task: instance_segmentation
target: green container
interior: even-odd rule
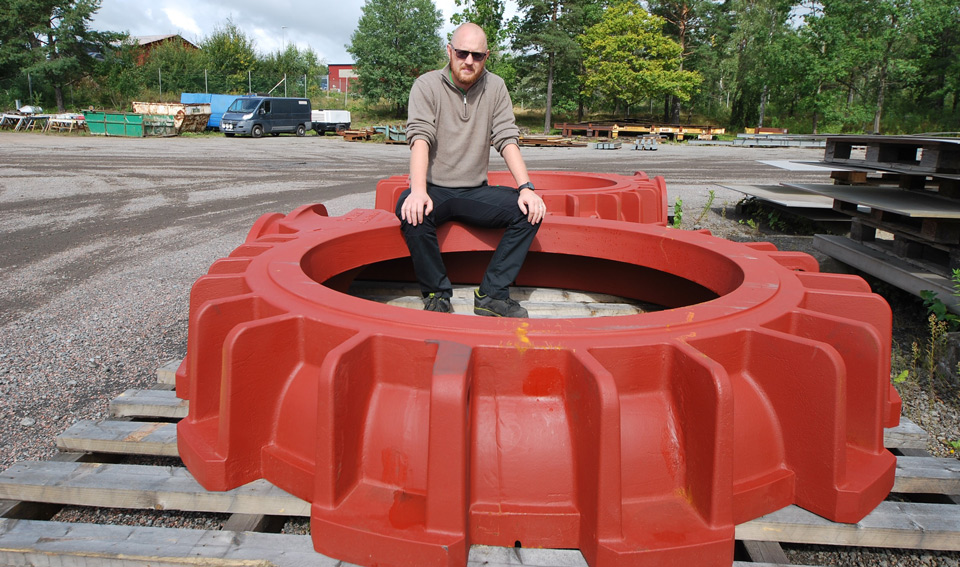
[[[177,136],[179,133],[175,124],[175,115],[152,115],[141,115],[145,136]]]
[[[96,135],[131,137],[160,136],[169,136],[176,135],[176,129],[174,123],[174,116],[168,115],[147,115],[130,113],[85,111],[84,114],[90,133]]]

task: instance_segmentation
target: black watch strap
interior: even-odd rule
[[[522,184],[518,187],[518,190],[529,189],[532,191],[535,191],[535,186],[529,181]]]

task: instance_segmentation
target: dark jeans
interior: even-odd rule
[[[509,285],[516,279],[540,224],[531,224],[519,208],[517,190],[509,187],[484,185],[472,188],[447,188],[428,184],[427,191],[434,204],[432,212],[424,217],[423,223],[414,226],[401,219],[401,229],[411,254],[416,275],[423,295],[433,293],[446,298],[452,297],[452,288],[441,256],[437,235],[437,227],[449,220],[485,228],[505,228],[504,233],[493,255],[479,288],[480,293],[498,299],[509,298]],[[396,214],[400,219],[402,204],[410,193],[409,188],[400,195],[396,207]]]

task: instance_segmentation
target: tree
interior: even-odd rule
[[[319,86],[320,78],[327,73],[327,67],[318,57],[316,53],[310,48],[302,50],[292,44],[286,46],[285,50],[272,53],[262,58],[259,64],[259,75],[263,76],[270,85],[267,89],[279,85],[279,81],[287,80],[287,89],[282,92],[296,92],[303,96],[307,96],[306,89],[308,85]],[[307,81],[307,85],[303,84],[305,77]]]
[[[66,111],[62,88],[77,81],[91,72],[97,61],[109,49],[111,43],[121,39],[124,35],[111,32],[99,32],[88,29],[88,25],[100,6],[100,0],[74,0],[70,1],[42,0],[32,1],[18,0],[13,3],[12,9],[25,19],[18,22],[6,22],[13,25],[13,30],[8,29],[18,47],[27,50],[20,55],[7,59],[7,63],[20,66],[20,74],[43,78],[52,86],[57,107],[60,112]]]
[[[504,0],[455,0],[455,5],[463,10],[453,15],[450,21],[455,25],[460,25],[469,22],[479,25],[485,32],[492,58],[498,54],[508,36],[508,30],[503,26],[504,6]]]
[[[131,103],[143,89],[145,82],[143,74],[143,68],[137,62],[139,45],[134,41],[126,37],[120,44],[105,54],[104,60],[99,62],[94,70],[95,82],[95,95],[100,106],[107,106],[118,109],[129,107]]]
[[[663,28],[675,38],[680,47],[680,61],[678,70],[683,71],[686,67],[686,60],[695,48],[693,44],[700,40],[703,13],[709,3],[705,0],[650,0],[648,4],[650,13],[665,19],[667,23]],[[667,96],[665,100],[665,120],[674,123],[680,123],[680,99],[675,96]]]
[[[477,24],[483,29],[487,37],[490,54],[486,64],[487,69],[504,79],[508,89],[514,90],[516,82],[516,71],[514,58],[506,48],[505,44],[510,34],[509,26],[505,25],[504,18],[504,0],[455,0],[456,6],[463,9],[451,17],[451,23],[458,26],[468,22]]]
[[[793,0],[732,0],[731,7],[736,13],[735,27],[731,38],[734,46],[736,63],[734,100],[730,121],[736,126],[758,125],[762,127],[771,85],[777,82],[776,74],[780,69],[775,63],[778,44],[788,29],[788,22],[793,4]]]
[[[147,85],[155,85],[160,93],[175,93],[178,99],[181,92],[204,92],[205,87],[204,74],[205,57],[202,52],[178,38],[163,42],[152,49],[141,68],[137,70]]]
[[[204,57],[204,68],[212,70],[218,75],[226,78],[223,90],[227,93],[240,94],[250,91],[250,74],[256,66],[257,60],[253,42],[238,27],[231,19],[227,19],[224,25],[216,27],[213,33],[201,42],[201,46]]]
[[[561,87],[563,94],[562,98],[578,106],[579,114],[583,113],[582,85],[579,79],[583,74],[583,56],[577,37],[599,20],[604,2],[600,0],[517,0],[521,15],[510,24],[514,30],[513,47],[520,52],[518,73],[523,76],[529,90],[533,82],[546,90],[543,98],[545,109],[544,132],[550,133],[552,121],[552,114],[555,103],[555,87]]]
[[[956,112],[960,106],[960,5],[954,0],[924,0],[917,2],[915,16],[909,27],[909,33],[912,39],[910,46],[910,58],[916,62],[916,69],[910,84],[913,96],[909,103],[919,102],[921,107],[930,109],[933,113],[941,113],[947,109],[947,102],[952,96],[952,111]]]
[[[443,22],[442,15],[431,0],[367,0],[362,9],[362,15],[347,47],[347,51],[354,57],[355,69],[359,79],[359,88],[365,100],[373,102],[384,100],[393,105],[398,117],[405,113],[411,87],[418,76],[437,67],[443,59],[443,45],[439,32]]]
[[[41,27],[45,15],[38,3],[28,0],[11,0],[4,3],[4,9],[0,10],[0,79],[8,81],[18,77],[22,69],[30,64],[32,57],[36,55],[32,50],[38,46],[37,38],[32,32]]]
[[[681,69],[681,45],[662,34],[665,19],[647,13],[636,0],[619,0],[605,11],[600,22],[590,27],[580,39],[586,56],[585,62],[586,72],[585,89],[591,94],[600,93],[608,98],[618,100],[628,105],[635,104],[652,97],[672,96],[684,101],[688,101],[701,79],[699,74]]]
[[[701,24],[700,34],[702,38],[692,46],[687,68],[698,71],[704,79],[698,92],[693,97],[692,104],[702,111],[717,117],[723,117],[725,123],[735,85],[736,64],[733,35],[735,30],[735,13],[728,8],[728,0],[723,3],[707,3],[702,5],[700,14]]]

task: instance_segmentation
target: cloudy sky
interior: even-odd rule
[[[91,24],[94,29],[109,31],[127,31],[133,36],[179,34],[190,42],[198,43],[230,18],[255,44],[255,48],[263,54],[280,50],[283,45],[293,43],[302,49],[309,47],[328,63],[350,63],[352,59],[345,49],[361,15],[362,0],[209,0],[155,0],[148,2],[137,0],[102,0],[100,9]],[[448,20],[457,10],[454,0],[434,0],[435,5],[443,12],[445,20],[442,36],[453,29]],[[513,14],[512,2],[508,1],[508,16]]]

